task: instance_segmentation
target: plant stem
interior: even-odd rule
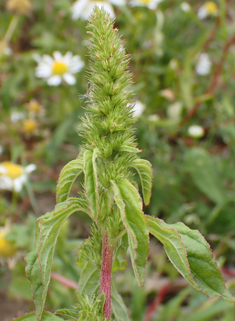
[[[106,230],[103,231],[102,240],[102,262],[101,269],[100,288],[100,292],[105,294],[105,301],[103,309],[104,315],[108,321],[111,316],[111,281],[112,263],[113,251],[113,247],[109,242],[109,241]]]
[[[6,33],[4,37],[4,40],[8,43],[10,40],[17,26],[19,20],[19,16],[13,16],[13,17],[8,28]]]

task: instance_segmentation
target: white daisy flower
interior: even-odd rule
[[[11,122],[15,123],[16,122],[25,118],[25,113],[17,111],[12,111],[10,116]]]
[[[212,1],[208,1],[201,6],[198,11],[197,16],[200,20],[202,20],[209,16],[216,16],[218,13],[218,7],[216,3]]]
[[[137,119],[138,118],[140,117],[145,109],[146,108],[144,104],[143,105],[140,101],[136,101],[134,104],[134,107],[133,104],[127,104],[127,107],[131,107],[133,112],[133,117]]]
[[[190,12],[191,8],[190,4],[187,2],[183,2],[183,4],[182,2],[180,6],[182,11],[186,12]]]
[[[23,167],[17,164],[7,161],[0,163],[0,189],[8,190],[12,191],[13,190],[17,192],[21,191],[27,179],[27,175],[36,169],[36,165],[32,164],[29,165],[25,167]]]
[[[132,0],[130,3],[131,6],[145,6],[152,10],[155,10],[156,9],[158,4],[164,0]]]
[[[36,69],[36,76],[39,78],[43,78],[48,79],[47,81],[48,85],[52,86],[56,86],[60,85],[63,80],[70,85],[74,85],[76,82],[76,78],[72,75],[75,73],[80,72],[84,65],[84,64],[79,55],[73,56],[71,52],[67,52],[64,57],[60,52],[57,51],[53,53],[53,57],[47,55],[43,55],[42,58],[37,55],[33,56],[38,63],[38,67]]]
[[[201,126],[197,125],[193,125],[189,127],[188,130],[188,134],[192,137],[197,138],[201,138],[204,134],[204,130]]]
[[[210,59],[208,55],[209,54],[204,53],[200,53],[197,58],[197,62],[195,68],[196,72],[200,75],[205,76],[203,75],[208,75],[210,73],[212,64]]]
[[[81,18],[83,20],[87,20],[92,12],[95,6],[101,7],[109,14],[111,18],[115,18],[114,8],[113,10],[112,4],[117,5],[125,5],[126,1],[124,0],[106,0],[102,1],[86,0],[79,0],[75,2],[74,2],[71,9],[72,15],[72,19],[74,20],[78,20],[76,19]]]

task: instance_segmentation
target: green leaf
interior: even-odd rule
[[[56,206],[54,211],[45,214],[37,220],[36,233],[36,242],[35,247],[26,257],[27,264],[26,269],[27,275],[32,285],[32,290],[34,301],[35,301],[36,311],[38,319],[41,317],[45,302],[50,279],[51,267],[55,248],[58,236],[61,228],[68,217],[75,212],[82,211],[90,216],[89,209],[87,200],[76,198],[69,198],[66,202],[60,203]]]
[[[98,289],[100,284],[100,272],[96,266],[89,262],[84,262],[84,266],[81,272],[81,274],[79,280],[78,287],[77,291],[82,294],[85,293],[90,296],[92,297]]]
[[[65,320],[49,312],[43,312],[42,316],[40,320],[41,321],[63,321]],[[14,321],[38,321],[37,317],[35,312],[30,312],[32,313],[28,313],[18,318],[11,320]]]
[[[130,250],[131,259],[134,272],[139,285],[140,286],[144,285],[144,270],[149,251],[149,245],[148,226],[146,218],[142,211],[142,204],[140,196],[137,190],[127,179],[122,179],[117,182],[112,181],[114,188],[115,197],[114,199],[119,209],[122,219],[127,231],[128,239]]]
[[[219,299],[215,301],[214,300],[213,304],[208,304],[208,302],[202,306],[190,313],[191,314],[184,317],[184,316],[179,318],[178,321],[201,321],[222,320],[226,321],[227,320],[233,320],[230,318],[221,318],[221,314],[232,310],[234,316],[234,307],[229,303],[228,302],[221,299]],[[217,319],[216,316],[220,316]]]
[[[148,205],[150,201],[151,194],[152,182],[153,175],[152,166],[150,162],[146,160],[142,159],[137,159],[132,162],[131,166],[135,168],[137,171],[140,177],[141,181],[143,196],[145,205]]]
[[[84,155],[84,162],[85,182],[87,196],[90,206],[90,210],[92,214],[93,219],[96,221],[98,217],[99,207],[98,201],[99,197],[98,192],[98,185],[97,176],[96,163],[96,159],[98,156],[98,149],[94,149],[93,154],[91,151],[87,150]]]
[[[201,148],[192,148],[187,151],[185,161],[185,165],[186,169],[190,174],[194,183],[206,196],[217,204],[225,203],[226,199],[226,195],[224,191],[224,187],[218,173],[212,158],[209,153],[205,150]]]
[[[113,282],[112,281],[111,298],[111,303],[112,313],[114,314],[115,318],[116,321],[130,321],[127,309],[123,301],[121,296],[119,295]]]
[[[79,311],[76,311],[79,309],[69,309],[63,308],[65,309],[60,309],[56,310],[55,314],[63,315],[65,317],[69,318],[70,321],[75,320],[73,321],[77,321],[79,317]]]
[[[83,155],[79,156],[77,159],[73,160],[66,165],[65,165],[60,174],[57,186],[57,194],[56,199],[57,197],[57,203],[59,203],[65,201],[69,196],[70,191],[74,182],[83,170]]]
[[[143,150],[138,149],[138,148],[126,145],[122,145],[119,150],[121,152],[136,153],[134,154],[139,153]]]
[[[196,230],[192,230],[182,223],[168,224],[159,219],[148,216],[147,217],[149,224],[149,232],[153,235],[164,245],[166,252],[171,262],[176,268],[196,289],[206,293],[209,298],[219,296],[234,304],[235,300],[226,288],[220,271],[216,263],[213,259],[212,253],[209,245],[201,234]]]

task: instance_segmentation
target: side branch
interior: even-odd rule
[[[220,75],[221,75],[224,63],[230,47],[235,41],[235,35],[233,35],[233,36],[229,38],[225,45],[223,49],[222,57],[221,57],[220,61],[216,67],[215,71],[212,78],[210,85],[206,91],[204,95],[208,95],[213,94],[217,86]],[[196,113],[200,107],[202,102],[198,101],[193,108],[188,111],[184,119],[182,120],[181,125],[182,126],[184,126]]]

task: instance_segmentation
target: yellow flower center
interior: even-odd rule
[[[151,0],[139,0],[145,4],[149,4]]]
[[[31,7],[31,3],[30,0],[7,0],[6,4],[7,10],[15,12],[17,14],[26,14],[30,11]]]
[[[29,110],[33,112],[39,113],[41,111],[42,107],[36,100],[31,100],[28,105]]]
[[[1,231],[0,232],[0,257],[2,257],[6,258],[11,256],[15,254],[17,249],[15,248],[14,243],[10,241],[5,238],[7,234],[7,231],[3,230]]]
[[[25,120],[23,124],[23,129],[24,133],[28,134],[32,134],[37,128],[38,126],[36,121],[31,119],[27,119],[29,120]]]
[[[218,9],[217,4],[212,1],[209,1],[205,3],[205,7],[207,10],[209,14],[213,14],[217,13]]]
[[[0,166],[4,167],[7,171],[4,173],[2,173],[12,179],[15,179],[19,177],[23,174],[23,170],[21,166],[10,162],[5,161],[7,162],[4,162],[0,163]],[[0,172],[0,176],[2,175]]]
[[[55,75],[60,75],[60,76],[67,72],[68,68],[68,67],[64,62],[60,61],[55,61],[52,67],[52,73]]]

